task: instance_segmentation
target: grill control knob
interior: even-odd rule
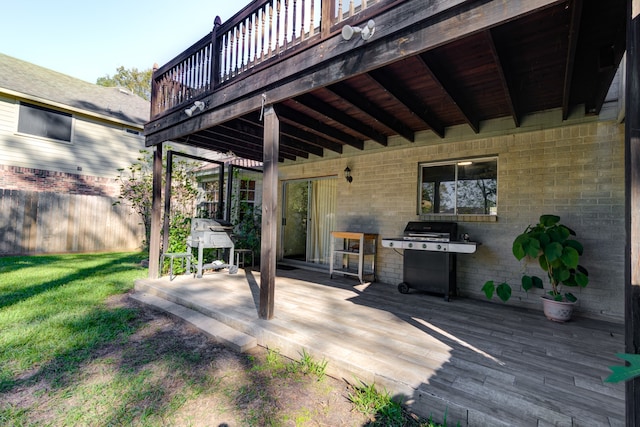
[[[427,247],[427,245],[423,243],[422,246],[423,249],[426,249]]]
[[[442,246],[438,244],[437,247],[438,250],[441,250],[442,248]]]
[[[414,247],[413,246],[413,243],[409,243],[408,246],[410,248]]]
[[[389,242],[389,247],[393,247],[394,245],[394,243],[393,242]]]

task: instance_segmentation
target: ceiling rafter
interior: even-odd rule
[[[583,4],[582,0],[574,0],[571,10],[571,16],[569,26],[567,58],[565,66],[565,71],[563,88],[562,107],[562,119],[567,120],[569,113],[569,106],[571,91],[571,87],[573,75],[577,45],[579,34],[579,25],[582,13],[582,8]]]
[[[332,140],[351,146],[360,150],[364,150],[364,141],[354,137],[346,133],[331,127],[309,116],[294,110],[282,104],[279,104],[275,106],[276,111],[281,119],[288,119],[291,123],[295,123],[301,127],[306,128],[310,131]]]
[[[247,147],[239,146],[235,143],[225,141],[221,139],[214,138],[200,134],[193,134],[176,141],[182,143],[189,145],[193,145],[222,153],[231,152],[237,156],[251,160],[262,161],[263,159],[262,151],[258,151]],[[283,161],[290,156],[284,156],[284,154],[280,152],[279,161]]]
[[[457,88],[456,82],[445,72],[437,65],[438,61],[434,58],[432,54],[427,52],[417,56],[416,58],[424,67],[425,72],[442,91],[448,99],[451,104],[454,105],[465,121],[472,129],[475,133],[479,133],[479,120],[476,114],[472,112],[473,109],[463,101],[464,97]]]
[[[510,84],[509,79],[505,73],[501,59],[492,35],[491,30],[484,31],[484,33],[487,38],[491,53],[496,64],[498,77],[503,89],[505,96],[505,101],[509,110],[515,126],[520,128],[520,117],[515,102],[517,101],[515,93],[510,89],[514,86]]]
[[[227,128],[227,132],[240,133],[244,136],[239,140],[251,139],[252,142],[258,142],[262,147],[264,143],[263,134],[263,127],[254,122],[250,122],[242,119],[238,119],[219,127]],[[308,158],[308,153],[310,153],[322,156],[323,153],[321,148],[316,147],[306,146],[286,136],[282,136],[280,141],[281,145],[281,150],[292,155],[299,157]]]
[[[402,104],[429,127],[432,131],[442,138],[445,136],[445,130],[443,125],[437,117],[432,113],[426,105],[409,90],[401,86],[397,80],[392,78],[382,69],[378,69],[368,72],[369,76],[374,80],[386,91],[393,96],[396,100]]]
[[[311,132],[308,132],[286,122],[280,122],[280,128],[281,134],[292,138],[313,146],[333,151],[340,154],[343,152],[343,145],[327,139],[323,138],[318,135]]]
[[[348,86],[347,84],[340,82],[327,87],[326,89],[353,105],[391,131],[403,137],[411,142],[415,142],[415,132],[390,114],[373,103],[368,99]]]
[[[305,131],[297,127],[286,122],[281,121],[280,126],[280,130],[281,134],[286,135],[290,137],[301,141],[310,145],[333,151],[341,154],[343,150],[343,145],[333,141],[321,137],[314,133]],[[239,118],[238,120],[249,123],[251,125],[259,126],[263,132],[263,126],[258,124],[260,121],[258,114],[254,113]]]
[[[380,144],[386,146],[387,144],[387,137],[370,126],[369,126],[354,118],[314,96],[309,94],[305,94],[294,98],[294,101],[351,129],[355,132]]]

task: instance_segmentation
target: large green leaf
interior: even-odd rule
[[[640,376],[640,354],[619,353],[615,355],[629,363],[629,366],[614,366],[608,367],[613,373],[603,381],[608,382],[613,382],[626,381]]]
[[[551,263],[562,256],[563,252],[563,247],[560,243],[554,242],[546,246],[544,250],[544,254],[548,261]]]
[[[552,226],[560,221],[560,217],[559,216],[546,214],[547,215],[541,215],[539,220],[540,224],[545,225],[543,226],[548,227]]]
[[[512,291],[511,287],[506,283],[501,283],[496,289],[496,293],[500,299],[504,302],[506,302],[511,297]]]
[[[494,281],[491,280],[486,282],[485,283],[482,288],[483,293],[484,292],[487,299],[491,299],[493,296],[495,289]]]
[[[543,289],[543,283],[542,279],[536,276],[532,276],[532,280],[533,286],[539,289]]]
[[[586,287],[589,282],[589,279],[587,275],[580,271],[576,271],[574,275],[575,281],[580,287]]]
[[[580,256],[578,252],[575,248],[571,247],[564,247],[561,253],[561,259],[563,264],[567,267],[573,269],[577,268]]]
[[[542,279],[536,276],[531,276],[523,275],[522,278],[522,286],[525,291],[528,291],[534,287],[539,289],[543,289],[543,283]]]
[[[577,297],[576,297],[571,293],[565,293],[565,299],[570,302],[575,302],[577,301]]]
[[[580,255],[582,255],[583,251],[583,245],[579,242],[576,240],[568,240],[564,242],[564,245],[567,246],[574,248],[578,253]]]

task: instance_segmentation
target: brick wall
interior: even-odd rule
[[[0,189],[31,191],[44,191],[58,193],[115,197],[119,196],[120,190],[119,182],[112,178],[108,178],[30,168],[4,165],[0,165]]]
[[[514,294],[509,303],[540,309],[538,290],[526,294],[519,286],[522,271],[539,272],[538,267],[519,263],[510,252],[513,238],[545,213],[561,215],[563,222],[575,230],[585,249],[583,263],[590,273],[590,286],[575,292],[579,299],[579,315],[622,321],[624,288],[624,126],[612,121],[597,121],[593,120],[545,130],[538,124],[513,131],[494,131],[486,137],[450,131],[444,140],[423,132],[413,144],[390,141],[388,148],[376,147],[362,151],[346,149],[342,156],[334,155],[301,163],[280,165],[280,179],[294,179],[334,175],[339,177],[336,223],[339,230],[371,232],[386,237],[400,235],[408,221],[420,219],[416,212],[418,180],[418,164],[424,162],[494,155],[498,156],[498,215],[495,222],[479,221],[475,218],[458,218],[460,232],[466,232],[482,244],[474,255],[458,255],[458,293],[463,296],[484,299],[480,289],[486,280],[506,281],[514,285]],[[402,255],[390,249],[379,248],[377,263],[379,281],[394,286],[402,281]],[[342,171],[348,165],[352,171],[353,181],[350,185],[344,180]]]

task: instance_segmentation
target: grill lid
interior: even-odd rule
[[[424,240],[445,242],[450,240],[457,235],[457,223],[451,222],[412,221],[407,224],[404,231],[404,240]]]

